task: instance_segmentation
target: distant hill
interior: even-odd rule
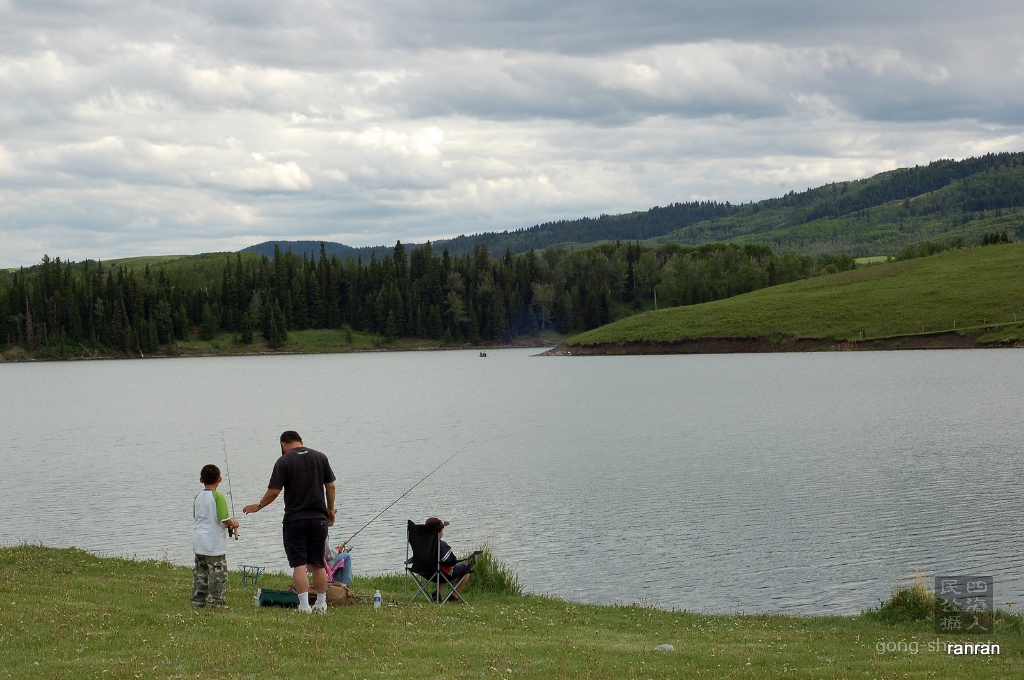
[[[894,170],[865,179],[841,182],[744,205],[708,201],[673,204],[638,212],[549,222],[513,231],[491,232],[434,241],[436,251],[447,247],[453,256],[472,252],[477,245],[486,245],[491,253],[520,252],[557,246],[576,248],[612,241],[641,241],[648,245],[675,242],[690,246],[713,242],[765,243],[780,251],[792,250],[813,256],[847,252],[856,257],[894,254],[908,245],[928,240],[943,241],[958,237],[976,243],[984,233],[1004,231],[1024,239],[1024,152],[985,155],[960,161],[939,160],[924,166]],[[270,241],[243,250],[272,256],[274,245],[298,253],[318,254],[319,241]],[[393,249],[393,244],[361,249],[328,242],[327,255],[368,259],[373,250],[379,258]]]
[[[321,241],[294,241],[277,240],[263,242],[243,249],[238,252],[247,253],[255,253],[273,259],[275,246],[280,248],[282,253],[290,251],[298,255],[306,255],[319,257]],[[359,247],[353,247],[333,242],[324,242],[327,257],[336,256],[340,259],[357,259],[361,256],[365,261],[369,261],[370,253],[376,251],[378,259],[382,259],[384,255],[393,252],[393,246]]]

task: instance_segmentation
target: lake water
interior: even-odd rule
[[[479,359],[476,351],[426,352],[17,364],[0,365],[0,543],[32,542],[191,564],[191,505],[203,463],[224,465],[226,441],[235,511],[261,498],[277,455],[279,432],[296,428],[309,446],[328,453],[339,479],[339,520],[331,539],[340,542],[455,451],[461,453],[357,537],[354,548],[356,573],[400,571],[405,555],[405,520],[437,515],[451,521],[446,537],[459,551],[490,542],[531,591],[591,602],[636,602],[711,612],[855,613],[887,596],[894,582],[924,575],[972,573],[995,576],[996,603],[1024,602],[1021,516],[1024,511],[1024,421],[1021,417],[1024,351],[1006,350],[565,358],[535,357],[537,350],[501,350]],[[284,571],[280,501],[242,522],[242,539],[229,545],[228,564],[254,563]]]

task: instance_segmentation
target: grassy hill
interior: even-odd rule
[[[993,165],[976,167],[971,160],[959,162],[940,161],[925,167],[895,170],[864,180],[833,184],[797,194],[744,206],[736,215],[692,225],[646,241],[650,245],[671,242],[694,244],[710,241],[731,241],[741,243],[765,243],[781,250],[793,250],[812,255],[845,251],[857,258],[897,253],[906,246],[927,240],[944,241],[959,237],[968,243],[977,243],[986,232],[1004,232],[1024,238],[1024,170],[1016,154],[993,160]]]
[[[220,271],[225,261],[235,262],[236,252],[214,252],[189,255],[170,255],[138,256],[97,261],[93,259],[71,262],[71,271],[80,272],[87,266],[93,272],[101,264],[105,270],[123,267],[141,273],[148,267],[153,272],[164,270],[180,270],[201,274]],[[19,267],[0,270],[0,274],[12,274],[22,269],[29,273],[38,271],[42,265],[36,264],[28,267]],[[257,255],[243,252],[241,256],[243,260],[260,257]]]
[[[948,677],[996,678],[1021,677],[1024,661],[1020,649],[1022,616],[999,611],[992,635],[936,635],[931,618],[892,624],[868,614],[857,616],[712,615],[639,606],[597,606],[532,595],[503,594],[487,588],[476,588],[465,605],[404,604],[401,576],[356,577],[353,589],[366,597],[379,587],[387,604],[378,611],[367,605],[332,608],[323,615],[301,615],[294,610],[253,607],[253,586],[242,587],[237,570],[230,573],[227,600],[230,610],[190,609],[191,569],[164,562],[101,558],[82,551],[25,546],[0,549],[0,622],[1,678],[440,678],[759,678]],[[1000,644],[999,655],[966,657],[947,654],[945,643],[982,642]],[[264,574],[259,585],[282,590],[290,579],[280,574]],[[664,654],[654,650],[660,644],[671,644],[675,650]]]
[[[863,267],[852,271],[799,281],[705,304],[659,310],[630,317],[571,338],[566,344],[576,348],[623,343],[677,343],[682,341],[722,339],[753,339],[770,348],[803,339],[833,342],[928,338],[928,334],[945,333],[975,337],[982,343],[1024,339],[1024,242],[949,252],[926,258]]]
[[[186,268],[199,272],[210,270],[219,270],[227,259],[235,263],[236,254],[232,252],[214,252],[192,255],[168,255],[132,257],[101,261],[105,267],[119,267],[123,266],[140,272],[148,266],[155,271],[161,269]],[[97,262],[89,259],[89,265],[94,268]],[[243,254],[243,260],[256,256]],[[75,267],[80,267],[85,262],[78,262]]]

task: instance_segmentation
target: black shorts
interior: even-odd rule
[[[294,568],[306,565],[326,567],[325,555],[328,536],[328,519],[299,519],[283,523],[283,543],[290,567]]]

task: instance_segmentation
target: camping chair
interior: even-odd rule
[[[334,566],[330,566],[331,562],[330,554],[331,548],[329,536],[325,543],[324,562],[327,574],[328,583],[334,582],[339,574],[344,568],[345,560],[350,558],[345,558]]]
[[[422,594],[426,599],[442,604],[455,596],[457,582],[453,583],[441,569],[440,554],[440,535],[441,525],[418,525],[409,519],[407,538],[407,558],[405,564],[406,579],[405,588],[406,602],[412,602]],[[416,583],[417,591],[409,598],[409,579]],[[449,586],[448,594],[441,598],[441,587],[445,584]],[[469,557],[459,560],[459,562],[472,562],[477,557],[475,553]],[[426,587],[431,583],[435,584],[435,590],[433,594],[427,592]]]

